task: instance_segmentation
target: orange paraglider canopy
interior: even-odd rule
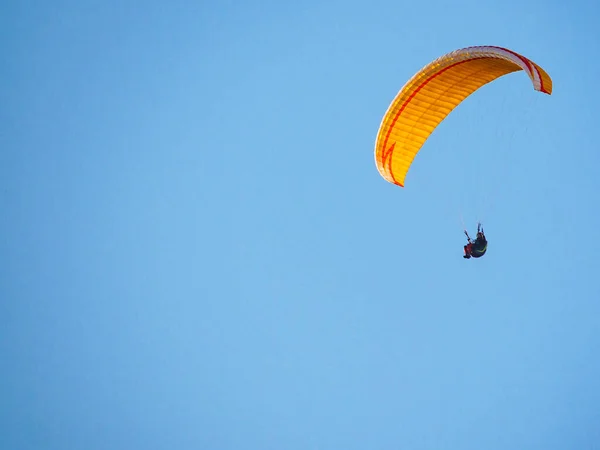
[[[525,71],[532,81],[535,90],[548,94],[552,93],[552,81],[549,75],[538,65],[521,55],[505,48],[490,46],[479,46],[456,50],[437,59],[427,65],[417,73],[405,84],[391,104],[383,118],[378,132],[375,149],[375,160],[379,172],[387,181],[403,187],[406,175],[417,153],[434,130],[458,104],[482,86],[504,75],[521,70]]]

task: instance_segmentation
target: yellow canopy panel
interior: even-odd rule
[[[460,49],[447,54],[426,65],[405,84],[391,104],[383,118],[378,132],[375,149],[375,159],[378,171],[387,181],[403,187],[406,175],[417,153],[433,131],[459,103],[482,86],[504,75],[523,69],[531,79],[535,90],[548,94],[552,93],[552,81],[549,75],[539,66],[525,57],[505,48],[489,46],[479,46]]]

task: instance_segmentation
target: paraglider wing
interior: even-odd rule
[[[535,90],[548,94],[552,93],[552,81],[549,75],[539,66],[525,57],[505,48],[488,46],[461,48],[435,60],[423,68],[408,81],[393,100],[382,120],[377,137],[375,149],[375,159],[378,171],[387,181],[403,187],[406,175],[417,153],[430,135],[455,107],[471,94],[484,85],[504,75],[521,70],[525,71],[532,81]]]

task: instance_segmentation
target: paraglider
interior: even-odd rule
[[[552,91],[552,81],[549,75],[538,65],[529,59],[509,49],[493,46],[476,46],[456,50],[440,57],[426,65],[411,78],[400,90],[384,115],[379,128],[375,145],[375,161],[378,172],[384,179],[393,184],[404,187],[406,176],[417,154],[437,126],[464,100],[481,87],[507,74],[518,71],[524,71],[529,77],[535,90],[550,95]],[[472,257],[478,258],[484,255],[487,249],[487,241],[483,232],[478,226],[477,238],[473,243],[465,230],[469,242],[464,248],[464,257],[468,259]]]
[[[484,231],[480,223],[478,223],[477,230],[476,240],[473,242],[466,230],[464,232],[467,237],[468,243],[464,247],[464,253],[463,258],[467,259],[474,258],[478,258],[482,256],[486,253],[488,243],[484,233]]]

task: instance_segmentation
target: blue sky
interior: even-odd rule
[[[597,118],[600,39],[598,3],[545,1],[468,2],[320,1],[288,2],[96,1],[5,1],[0,8],[0,208],[0,447],[13,450],[124,449],[297,450],[432,449],[600,449],[600,313]],[[524,72],[509,75],[483,88],[459,106],[425,143],[401,189],[384,181],[376,170],[372,152],[380,120],[397,91],[422,65],[447,52],[470,45],[501,45],[521,53],[546,68],[555,83],[552,97],[535,92]],[[473,234],[478,219],[484,222],[489,251],[481,260],[463,260],[463,221]]]

